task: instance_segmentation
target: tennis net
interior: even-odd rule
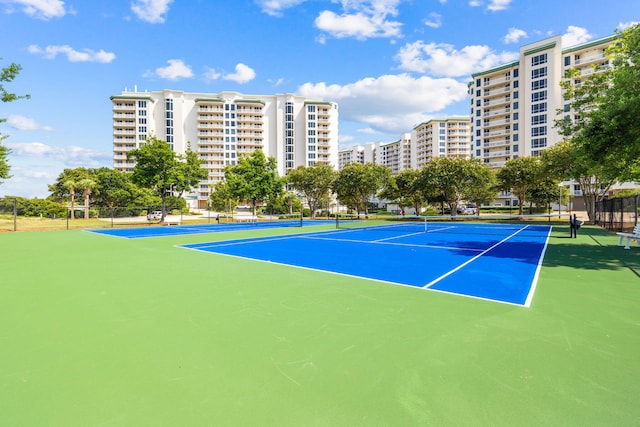
[[[526,215],[504,215],[498,214],[443,216],[404,216],[372,217],[368,219],[363,216],[341,214],[336,216],[336,229],[365,229],[374,231],[405,232],[448,233],[473,234],[492,234],[503,235],[517,232],[529,234],[544,234],[548,233],[549,226],[558,225],[568,225],[570,214],[554,214]]]
[[[303,218],[302,214],[298,213],[296,214],[281,214],[265,216],[254,217],[250,218],[245,221],[257,227],[303,227]]]

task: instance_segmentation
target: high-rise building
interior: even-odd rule
[[[562,37],[557,36],[520,47],[520,60],[474,74],[473,81],[469,84],[470,112],[472,123],[472,157],[481,159],[490,167],[502,167],[509,159],[527,156],[538,156],[541,151],[558,143],[562,138],[554,124],[555,120],[561,119],[566,115],[573,116],[570,101],[564,99],[560,84],[569,69],[577,67],[583,77],[596,71],[595,66],[608,66],[609,62],[605,55],[605,49],[615,40],[613,36],[566,48],[562,46]]]
[[[371,163],[388,166],[394,174],[407,169],[420,169],[430,160],[437,157],[459,157],[468,159],[470,155],[469,151],[470,143],[470,121],[468,117],[452,117],[444,119],[432,119],[415,126],[413,130],[404,134],[396,141],[384,143],[380,142],[367,144],[363,146],[358,146],[339,152],[339,169],[352,162]]]
[[[470,156],[469,148],[470,144],[470,121],[468,117],[453,117],[444,119],[432,119],[415,126],[411,134],[412,146],[411,167],[415,169],[421,168],[429,161],[434,158],[441,157],[455,157],[468,159]]]
[[[132,171],[135,163],[127,160],[126,154],[129,150],[140,147],[149,137],[154,136],[169,143],[176,154],[182,154],[189,148],[198,153],[209,173],[207,180],[202,181],[192,196],[197,202],[194,207],[205,208],[212,186],[224,179],[224,166],[236,164],[240,156],[261,149],[267,156],[276,158],[279,175],[284,176],[288,170],[300,166],[312,166],[316,164],[328,164],[337,169],[338,163],[338,107],[336,103],[288,94],[264,95],[247,95],[235,92],[205,93],[192,93],[175,90],[166,90],[154,92],[125,91],[112,97],[113,121],[114,169],[124,171]]]

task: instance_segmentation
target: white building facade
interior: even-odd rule
[[[317,99],[311,99],[289,94],[263,95],[247,95],[235,92],[205,93],[192,93],[174,90],[143,92],[125,90],[120,95],[112,96],[113,122],[114,170],[132,171],[135,163],[127,160],[126,154],[129,150],[140,147],[149,137],[154,136],[169,143],[176,154],[184,154],[188,147],[198,153],[209,173],[208,178],[202,182],[191,197],[195,202],[192,207],[205,208],[211,192],[211,187],[224,179],[224,168],[228,165],[236,165],[239,157],[260,148],[267,156],[276,158],[279,175],[283,176],[291,169],[301,166],[311,166],[322,163],[338,168],[338,104]]]
[[[518,61],[473,74],[473,81],[469,84],[470,110],[472,136],[471,157],[480,159],[491,168],[500,168],[510,159],[529,156],[539,156],[541,151],[558,143],[563,139],[554,125],[556,120],[574,116],[569,100],[565,100],[560,84],[569,69],[578,68],[582,77],[596,72],[595,67],[610,66],[604,50],[615,40],[613,36],[566,48],[562,46],[562,37],[556,36],[521,47]],[[582,196],[579,185],[567,182],[573,196]],[[505,193],[501,197],[506,204],[510,196]],[[579,78],[572,83],[580,84]]]

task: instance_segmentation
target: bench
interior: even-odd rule
[[[180,219],[168,220],[170,219],[165,219],[165,221],[161,224],[168,226],[174,225],[179,226],[181,223]]]
[[[626,238],[626,243],[623,249],[630,249],[630,242],[635,241],[640,247],[640,224],[635,226],[632,233],[625,233],[621,232],[615,233],[620,236],[619,246],[623,246],[623,242]]]

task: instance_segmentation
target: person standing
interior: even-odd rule
[[[578,222],[576,214],[573,214],[573,216],[570,216],[570,237],[573,238],[577,238],[577,231],[579,227],[579,222]]]

